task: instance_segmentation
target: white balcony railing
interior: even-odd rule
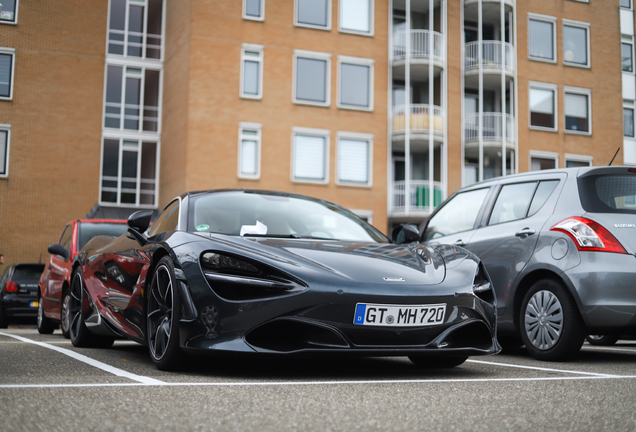
[[[425,132],[429,131],[429,105],[425,104],[412,104],[410,107],[409,126],[411,131],[416,131]],[[392,127],[393,134],[406,131],[406,105],[393,106]],[[433,131],[437,133],[443,133],[444,129],[444,112],[441,107],[433,106]]]
[[[486,68],[496,68],[501,69],[503,67],[508,71],[513,71],[515,58],[513,45],[509,43],[504,43],[504,57],[502,60],[501,41],[482,41],[482,65]],[[468,70],[478,68],[480,63],[479,58],[479,41],[466,43],[465,52],[465,69]]]
[[[409,206],[410,210],[416,211],[427,210],[430,204],[430,182],[427,180],[410,180],[410,191],[408,195],[410,197]],[[392,211],[397,212],[404,211],[406,206],[406,181],[394,181],[393,184]],[[443,197],[441,182],[433,182],[433,200],[432,204],[434,208],[440,205]]]
[[[482,137],[486,140],[501,140],[503,137],[503,120],[504,116],[500,113],[483,113]],[[465,141],[472,141],[479,140],[479,124],[480,114],[470,114],[465,117],[464,129],[465,131]],[[506,127],[506,139],[512,141],[514,138],[514,120],[512,115],[506,113],[505,117]]]
[[[400,31],[393,34],[393,56],[394,60],[406,58],[406,50],[407,34],[410,33],[410,53],[412,58],[430,58],[429,47],[429,39],[431,32],[428,30],[411,30],[410,32],[404,31]],[[433,32],[433,57],[435,60],[444,61],[443,35],[437,32]]]

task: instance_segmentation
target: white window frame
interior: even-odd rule
[[[339,21],[338,28],[340,32],[365,36],[374,36],[374,18],[375,0],[366,0],[369,6],[369,31],[367,32],[357,30],[342,28],[343,8],[344,0],[339,0],[339,6],[338,19]]]
[[[593,156],[566,153],[565,155],[564,162],[564,167],[567,167],[567,163],[568,161],[589,163],[589,166],[593,166]]]
[[[19,1],[21,0],[16,0],[15,6],[15,10],[13,20],[11,21],[4,20],[0,20],[0,24],[15,25],[17,25],[18,21]]]
[[[263,22],[265,18],[265,1],[267,0],[261,0],[260,7],[260,13],[258,17],[251,16],[246,14],[247,6],[247,0],[243,0],[243,5],[242,18],[247,20],[258,21]]]
[[[554,84],[530,81],[529,80],[528,89],[528,124],[530,129],[535,130],[557,132],[559,123],[558,104],[558,85]],[[552,128],[540,126],[536,126],[532,125],[531,120],[530,94],[532,89],[549,90],[553,92],[554,96],[554,127]]]
[[[292,102],[296,104],[327,107],[330,106],[331,86],[331,54],[327,53],[299,50],[295,50],[293,58],[292,94]],[[326,102],[323,103],[297,99],[296,93],[297,85],[297,62],[298,58],[303,58],[317,60],[326,61],[326,81],[325,85],[326,93]]]
[[[557,63],[557,19],[556,17],[533,13],[528,13],[528,57],[530,60],[551,63]],[[553,32],[552,37],[553,53],[554,59],[547,59],[539,57],[533,57],[530,53],[530,33],[529,29],[531,20],[547,22],[552,24]]]
[[[352,132],[348,132],[338,131],[337,136],[336,172],[336,184],[342,186],[365,187],[372,187],[373,183],[373,142],[374,138],[373,134],[368,134]],[[367,182],[363,183],[348,181],[340,179],[340,171],[341,167],[339,158],[341,149],[341,139],[349,140],[362,141],[367,141]]]
[[[292,142],[291,149],[292,153],[291,162],[291,181],[294,183],[321,184],[328,184],[329,180],[330,172],[329,168],[330,164],[330,138],[331,130],[297,127],[292,128]],[[304,178],[296,177],[295,168],[295,140],[297,135],[322,137],[325,138],[324,172],[324,180],[315,180]]]
[[[240,97],[248,99],[262,99],[263,95],[263,68],[264,58],[263,45],[243,43],[241,53],[240,76]],[[246,61],[258,62],[258,94],[255,95],[244,93],[244,66]],[[257,52],[259,53],[258,58],[249,56],[246,56],[246,51]]]
[[[11,133],[11,125],[7,124],[0,124],[0,130],[6,132],[6,145],[5,154],[4,167],[0,166],[0,178],[7,178],[9,175],[9,164]],[[1,170],[5,170],[3,174]]]
[[[100,163],[99,192],[99,205],[123,207],[134,207],[154,209],[158,207],[158,203],[160,195],[160,176],[161,144],[159,138],[155,136],[154,138],[132,134],[115,134],[103,133],[101,142]],[[121,175],[122,167],[122,154],[124,150],[124,141],[138,141],[138,147],[137,152],[139,156],[137,162],[137,182],[136,199],[137,203],[121,203],[121,197],[122,193],[121,186],[123,179]],[[103,185],[104,177],[103,173],[104,145],[105,140],[114,140],[118,141],[118,162],[117,193],[117,202],[102,201]],[[146,204],[141,204],[141,171],[142,159],[143,141],[156,143],[155,162],[155,171],[156,175],[154,193],[154,205]]]
[[[0,100],[12,100],[13,96],[13,88],[15,80],[15,48],[0,47],[0,54],[11,55],[10,77],[9,90],[9,96],[0,96]]]
[[[362,111],[373,111],[374,107],[374,60],[370,59],[346,56],[338,56],[337,65],[338,71],[337,108]],[[369,86],[368,90],[369,106],[365,107],[360,106],[343,104],[341,100],[342,94],[342,64],[347,64],[365,66],[369,67]]]
[[[298,0],[294,0],[294,8],[293,12],[294,16],[294,26],[315,29],[326,31],[330,31],[332,25],[331,21],[332,9],[332,0],[327,0],[327,26],[321,26],[303,23],[298,22]]]
[[[106,56],[114,58],[124,58],[136,61],[162,62],[164,60],[165,46],[166,10],[167,0],[162,0],[161,23],[162,34],[159,35],[148,33],[148,9],[149,5],[147,0],[125,0],[125,30],[111,30],[110,26],[111,18],[111,0],[108,1],[106,44]],[[143,24],[144,30],[141,34],[142,39],[141,48],[142,55],[140,57],[128,55],[128,39],[131,33],[138,33],[129,31],[129,15],[131,3],[137,5],[144,7],[144,17]],[[146,57],[146,48],[150,45],[147,43],[149,37],[158,38],[160,41],[158,46],[154,44],[150,46],[159,50],[159,58]],[[109,53],[109,46],[111,42],[117,45],[122,45],[124,48],[124,54],[119,54]],[[110,41],[110,32],[124,35],[124,41]]]
[[[621,6],[619,7],[622,9],[627,10],[631,10],[633,7],[633,0],[630,0],[630,4],[629,8],[628,8]],[[620,1],[619,4],[620,6]]]
[[[532,165],[532,158],[547,159],[554,160],[554,167],[555,169],[559,167],[559,153],[555,152],[544,151],[534,150],[529,150],[529,163],[528,167],[530,172]]]
[[[628,109],[632,111],[632,129],[634,133],[634,135],[630,136],[629,135],[625,135],[625,128],[624,113],[623,116],[623,137],[628,139],[632,139],[636,138],[636,110],[633,104],[626,104],[629,102],[624,101],[623,109],[624,111]]]
[[[591,68],[591,58],[590,35],[590,24],[585,22],[571,20],[563,18],[562,21],[562,35],[565,36],[565,27],[571,27],[583,29],[586,31],[586,55],[587,63],[583,65],[578,63],[572,62],[567,61],[565,57],[565,47],[563,47],[563,64],[569,66],[584,68]],[[564,43],[564,37],[563,40]]]
[[[240,122],[239,127],[238,154],[238,161],[237,174],[238,178],[243,179],[255,180],[260,179],[261,168],[262,130],[262,124],[258,123]],[[243,152],[242,143],[244,139],[256,141],[256,174],[246,174],[242,172],[242,164]],[[256,132],[256,135],[245,135],[243,131],[248,130]]]
[[[621,70],[623,74],[634,74],[636,70],[636,68],[634,56],[634,44],[632,39],[630,37],[629,39],[623,35],[621,42]],[[630,47],[631,58],[632,66],[632,70],[630,71],[626,71],[622,70],[622,46],[624,45],[629,45]]]
[[[569,134],[582,135],[592,135],[592,93],[591,89],[581,88],[576,87],[564,86],[563,90],[564,110],[563,109],[564,132]],[[578,131],[570,130],[566,128],[565,119],[565,106],[566,100],[565,95],[568,94],[583,95],[588,97],[588,108],[587,106],[588,114],[587,112],[588,119],[589,131]]]

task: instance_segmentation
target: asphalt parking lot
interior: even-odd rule
[[[34,328],[0,330],[0,404],[3,408],[1,430],[14,431],[52,430],[276,430],[355,431],[474,430],[636,430],[636,341],[621,341],[613,347],[585,346],[577,359],[567,363],[537,362],[522,349],[487,357],[473,357],[457,368],[442,370],[416,368],[407,358],[327,359],[193,358],[183,365],[182,371],[169,373],[156,370],[150,361],[145,347],[126,341],[116,341],[111,349],[77,349],[57,331],[52,335],[39,335]]]

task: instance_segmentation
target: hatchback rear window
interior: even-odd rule
[[[82,249],[89,240],[98,235],[103,235],[113,237],[119,237],[127,231],[128,226],[124,223],[81,223],[79,231],[79,239],[78,250]]]
[[[636,175],[611,175],[603,174],[583,177],[578,179],[579,192],[582,206],[586,212],[601,213],[627,213],[636,214]]]
[[[16,280],[33,279],[39,279],[44,269],[44,264],[40,265],[22,265],[16,266],[12,279]]]

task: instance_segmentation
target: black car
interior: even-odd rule
[[[70,339],[75,346],[111,346],[115,337],[123,337],[148,345],[152,360],[159,369],[177,368],[183,353],[226,354],[408,356],[416,364],[450,367],[463,363],[467,356],[493,354],[501,350],[496,340],[495,298],[489,277],[477,257],[466,250],[450,246],[431,247],[415,244],[393,244],[386,236],[347,210],[330,202],[292,194],[249,190],[230,190],[186,193],[171,201],[149,229],[151,211],[139,211],[128,218],[129,233],[118,238],[96,237],[81,250],[74,264],[71,282]],[[409,236],[400,233],[405,242]]]
[[[38,263],[21,263],[8,265],[0,279],[0,328],[7,328],[12,318],[36,318],[38,309],[38,282],[44,268],[44,264]]]

